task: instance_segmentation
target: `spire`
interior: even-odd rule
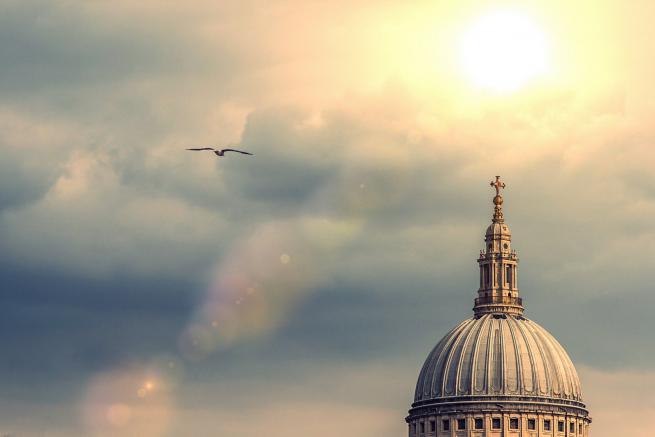
[[[522,300],[519,296],[517,281],[518,259],[516,251],[511,249],[511,231],[505,222],[502,209],[503,199],[499,191],[505,188],[506,184],[500,180],[500,176],[496,176],[496,180],[489,184],[495,189],[496,193],[493,199],[494,211],[492,222],[486,230],[485,238],[486,248],[480,251],[478,262],[480,270],[480,286],[478,292],[478,297],[475,301],[474,312],[477,317],[487,313],[512,314],[523,314]]]

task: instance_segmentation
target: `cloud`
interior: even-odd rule
[[[59,381],[53,396],[74,399],[72,384],[162,351],[188,358],[202,383],[229,373],[236,391],[254,377],[263,380],[244,405],[266,392],[295,391],[281,402],[256,406],[269,430],[285,433],[299,412],[317,422],[330,418],[370,423],[404,433],[402,419],[420,363],[436,340],[469,311],[477,285],[476,259],[491,212],[489,179],[499,173],[507,180],[505,211],[521,260],[520,284],[529,315],[551,330],[582,366],[593,366],[591,383],[633,384],[635,367],[648,380],[652,361],[649,316],[655,194],[651,92],[645,80],[652,66],[631,61],[603,70],[620,46],[648,54],[651,40],[633,35],[631,28],[616,27],[603,10],[593,14],[594,30],[582,36],[558,19],[562,37],[571,35],[567,57],[606,30],[614,39],[599,52],[580,54],[582,81],[574,77],[502,99],[472,93],[451,75],[447,59],[430,40],[447,38],[462,10],[452,4],[381,5],[363,1],[344,6],[287,1],[271,4],[198,1],[182,6],[158,2],[54,3],[32,1],[3,4],[0,51],[9,66],[2,71],[0,118],[0,231],[6,344],[11,350],[2,379],[16,381]],[[373,362],[388,362],[400,357],[407,361],[376,381],[381,387],[401,373],[403,381],[384,394],[389,403],[369,404],[360,395],[376,389],[362,381]],[[356,378],[338,372],[316,385],[310,404],[293,378],[301,368],[327,370],[340,366],[359,365]],[[256,155],[217,158],[182,150],[192,144],[222,145],[236,142]],[[208,425],[213,418],[190,397],[181,400],[174,428],[182,431],[192,419]],[[592,406],[605,415],[609,397],[591,391]],[[223,406],[219,414],[226,424],[242,422],[242,415]],[[287,387],[273,384],[287,366]],[[15,389],[24,399],[37,400],[35,395]]]
[[[72,150],[71,142],[77,141],[83,133],[76,131],[76,125],[66,120],[53,117],[48,119],[7,106],[0,106],[0,148],[4,156],[0,164],[0,211],[10,208],[16,208],[39,200],[47,191],[56,178],[63,164]]]
[[[179,281],[186,276],[205,276],[214,265],[228,262],[242,241],[256,242],[260,231],[276,221],[285,224],[272,232],[291,246],[310,251],[301,257],[312,269],[356,287],[399,296],[389,284],[430,287],[430,281],[454,285],[468,277],[461,292],[471,297],[475,288],[475,256],[487,219],[471,219],[491,214],[484,195],[483,161],[513,155],[519,146],[498,144],[490,137],[492,153],[471,154],[477,147],[468,135],[452,136],[418,130],[412,121],[425,109],[420,103],[406,103],[404,113],[392,115],[398,125],[388,127],[389,111],[377,110],[382,97],[375,96],[357,103],[359,109],[327,110],[317,114],[308,110],[283,108],[253,113],[244,128],[242,144],[256,153],[254,157],[234,156],[222,159],[182,153],[167,145],[141,152],[132,159],[123,151],[73,152],[53,185],[39,202],[5,213],[2,221],[8,247],[23,262],[77,275],[107,276],[122,272],[143,277],[162,275]],[[526,151],[529,161],[509,160],[505,165],[510,175],[506,206],[507,218],[515,233],[515,245],[524,257],[522,281],[525,295],[539,302],[541,292],[588,306],[597,295],[615,295],[610,281],[621,281],[631,293],[638,293],[645,283],[644,267],[653,258],[647,243],[651,233],[643,220],[653,206],[642,191],[624,195],[600,168],[587,166],[584,159],[572,169],[565,166],[572,146],[558,142]],[[575,145],[576,153],[610,153],[611,144]],[[611,253],[628,252],[639,254],[636,263],[617,262]],[[469,121],[480,130],[490,130],[488,118]],[[575,320],[573,315],[562,311],[554,320]],[[439,286],[438,291],[454,298],[455,292]],[[518,123],[517,138],[530,127]],[[607,215],[603,221],[594,220],[599,211]],[[403,94],[393,91],[395,100],[403,100]],[[566,257],[552,258],[551,253],[566,253]],[[214,181],[210,191],[201,181]],[[577,290],[573,297],[565,296],[568,289]],[[344,239],[327,250],[322,246]],[[167,169],[179,169],[166,178]],[[579,184],[581,178],[595,183]],[[627,206],[616,209],[615,201]],[[637,233],[633,223],[642,223]],[[628,155],[638,166],[637,156]],[[603,304],[598,311],[609,311]]]
[[[74,271],[79,274],[108,275],[120,269],[143,274],[185,271],[208,252],[199,252],[199,244],[209,249],[210,241],[216,243],[225,226],[219,214],[190,206],[180,200],[163,196],[153,197],[140,195],[123,186],[112,168],[96,155],[77,154],[67,163],[65,172],[57,180],[42,201],[21,209],[7,212],[2,221],[8,245],[13,246],[16,257],[31,259],[48,268]],[[188,251],[185,256],[180,250],[186,246]]]
[[[28,96],[30,101],[44,101],[57,98],[73,103],[91,93],[110,93],[131,82],[147,83],[155,74],[165,78],[171,75],[197,74],[217,65],[224,68],[237,65],[237,51],[230,53],[226,44],[219,55],[212,59],[201,57],[198,51],[188,51],[187,47],[200,44],[210,47],[195,32],[174,32],[183,22],[173,21],[172,16],[157,10],[155,3],[141,9],[132,7],[126,2],[117,2],[110,8],[98,3],[91,3],[81,6],[66,2],[51,3],[38,1],[8,1],[3,6],[1,53],[8,63],[2,74],[2,89],[5,97],[15,101]],[[220,42],[214,42],[211,47],[220,48]],[[177,19],[183,19],[184,15],[176,14]]]

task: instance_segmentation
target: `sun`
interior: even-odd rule
[[[464,72],[475,85],[495,92],[504,93],[516,91],[525,85],[531,80],[548,72],[550,66],[549,49],[546,37],[537,24],[528,16],[517,11],[497,11],[486,14],[474,21],[462,36],[459,48],[460,63]]]

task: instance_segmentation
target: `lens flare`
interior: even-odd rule
[[[178,344],[181,355],[192,361],[202,359],[215,351],[227,348],[239,341],[268,335],[281,324],[296,305],[321,282],[326,272],[326,260],[356,233],[352,227],[311,219],[302,218],[288,221],[263,224],[248,238],[241,241],[223,257],[223,261],[217,266],[204,302],[191,322],[180,336]]]
[[[83,420],[87,431],[85,435],[94,436],[114,436],[137,435],[147,437],[157,437],[166,435],[170,421],[174,412],[173,407],[171,386],[168,382],[168,376],[163,374],[156,374],[155,366],[133,366],[99,374],[90,381],[81,405]]]

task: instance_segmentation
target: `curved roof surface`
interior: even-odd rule
[[[582,402],[581,386],[575,367],[566,352],[553,336],[538,324],[523,317],[504,314],[486,314],[480,317],[465,320],[443,337],[427,358],[420,373],[415,392],[415,402],[438,400],[451,397],[471,396],[476,397],[501,396],[534,397]]]

